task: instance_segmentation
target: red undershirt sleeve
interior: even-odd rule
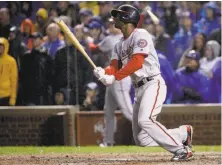
[[[116,59],[114,59],[112,60],[111,61],[110,67],[109,65],[106,69],[105,67],[105,74],[110,75],[114,75],[118,70],[118,60]]]
[[[89,43],[88,45],[91,52],[92,51],[93,52],[99,49],[99,46],[93,43]]]
[[[135,54],[135,56],[134,54],[132,58],[128,63],[128,64],[114,74],[116,80],[120,80],[130,75],[136,71],[142,68],[143,62],[144,64],[144,60],[146,56],[147,55],[141,54]]]

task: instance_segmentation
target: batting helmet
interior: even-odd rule
[[[140,14],[138,10],[139,9],[137,9],[134,7],[130,5],[124,5],[120,6],[118,9],[114,9],[111,11],[111,15],[115,18],[118,16],[119,13],[119,18],[122,22],[127,23],[132,23],[137,25],[140,19]]]

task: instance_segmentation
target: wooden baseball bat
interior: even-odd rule
[[[154,24],[159,24],[160,21],[159,20],[157,16],[153,14],[153,13],[150,8],[149,10],[148,8],[147,12],[152,20]]]
[[[95,70],[96,66],[94,63],[85,51],[83,47],[79,42],[77,39],[67,26],[62,20],[54,20],[58,25],[64,33],[72,43],[82,54],[88,61],[93,67]]]

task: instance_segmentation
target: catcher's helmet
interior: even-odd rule
[[[114,9],[111,11],[111,15],[115,18],[118,16],[119,13],[119,18],[122,22],[127,23],[132,23],[137,25],[140,19],[140,14],[138,10],[139,9],[137,9],[134,7],[130,5],[124,5],[120,6],[118,9]]]

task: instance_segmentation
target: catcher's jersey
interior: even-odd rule
[[[156,52],[154,46],[151,35],[144,29],[135,29],[127,39],[121,38],[121,39],[115,46],[112,55],[112,59],[114,59],[121,60],[123,67],[127,64],[134,54],[142,54],[147,55],[144,61],[142,68],[133,73],[131,76],[133,82],[136,83],[145,77],[150,77],[156,75],[160,73],[160,67],[158,57]]]

